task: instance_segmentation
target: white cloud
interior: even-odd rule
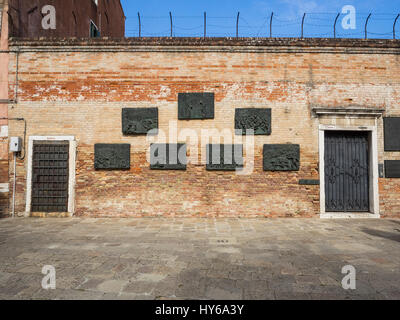
[[[304,13],[311,12],[320,12],[324,11],[325,7],[324,5],[318,4],[314,1],[302,0],[282,0],[281,3],[285,5],[287,12],[286,10],[286,14],[290,19],[296,18],[303,15]]]
[[[288,5],[294,9],[292,10],[297,10],[298,15],[299,14],[302,14],[306,12],[311,12],[315,11],[318,7],[318,11],[320,9],[321,5],[318,5],[315,1],[295,0],[283,0],[282,2],[287,4]]]
[[[274,11],[279,15],[288,19],[293,19],[301,17],[304,13],[319,12],[323,12],[327,10],[327,5],[325,1],[309,0],[284,0],[268,1],[258,0],[253,2],[253,6],[260,10],[265,11]]]

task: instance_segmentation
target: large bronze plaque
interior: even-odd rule
[[[246,130],[253,130],[255,135],[271,135],[271,109],[265,108],[241,108],[235,110],[235,131],[237,135],[246,135]]]
[[[124,135],[136,135],[147,134],[151,130],[158,129],[158,108],[122,108],[122,130]]]
[[[384,118],[384,147],[385,151],[400,151],[400,117],[387,117],[389,118]]]
[[[207,158],[206,169],[216,171],[233,171],[243,168],[243,145],[229,145],[211,144],[207,144]]]
[[[264,145],[263,152],[263,167],[264,171],[299,171],[300,165],[300,146],[296,144],[272,144],[270,145]]]
[[[95,159],[94,161],[95,169],[99,170],[100,169],[130,169],[130,144],[95,144]]]
[[[151,160],[150,168],[153,170],[186,170],[187,161],[186,150],[186,144],[151,144],[150,149],[150,162]]]
[[[178,93],[178,120],[189,120],[210,119],[214,119],[214,93]]]
[[[400,178],[400,160],[386,160],[385,163],[385,177],[388,178]]]

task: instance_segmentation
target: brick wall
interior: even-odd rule
[[[125,19],[123,10],[119,0],[98,0],[98,7],[93,0],[31,0],[27,1],[13,0],[9,0],[10,6],[15,9],[9,12],[10,16],[10,36],[17,37],[28,37],[32,38],[41,37],[89,37],[90,21],[93,21],[101,31],[102,36],[115,37],[123,37],[125,33]],[[42,8],[47,5],[53,5],[56,11],[56,29],[48,29],[46,30],[42,28],[42,18],[43,20]]]
[[[0,119],[0,216],[8,213],[8,199],[9,195],[7,191],[9,189],[6,185],[8,182],[8,148],[7,127],[8,121]],[[8,107],[7,103],[8,97],[8,53],[0,53],[0,118],[7,118],[8,112]],[[0,14],[3,10],[3,15],[0,19],[0,50],[8,50],[8,16],[7,14],[8,6],[5,0],[0,0]]]
[[[339,107],[353,106],[385,109],[385,115],[400,116],[400,45],[398,41],[300,40],[245,40],[155,39],[149,40],[130,39],[112,42],[102,41],[13,41],[12,48],[18,45],[28,50],[19,55],[19,95],[17,104],[9,108],[9,116],[26,118],[28,126],[28,135],[74,135],[77,141],[76,184],[75,203],[77,216],[260,216],[273,217],[280,216],[311,217],[319,215],[319,186],[301,186],[298,179],[319,179],[318,164],[318,128],[320,120],[312,115],[313,106]],[[151,171],[145,157],[150,146],[145,137],[128,137],[121,134],[121,108],[126,107],[159,107],[159,128],[168,132],[169,121],[177,119],[177,100],[179,92],[215,92],[215,120],[178,121],[178,132],[183,129],[192,129],[199,133],[203,129],[234,129],[234,108],[272,108],[272,136],[255,136],[255,167],[253,175],[239,176],[232,172],[207,172],[204,165],[188,165],[187,171]],[[271,143],[292,143],[301,145],[301,166],[299,172],[263,172],[262,167],[262,145]],[[94,143],[131,143],[131,169],[127,171],[94,171]],[[400,179],[379,179],[381,215],[391,217],[400,217]],[[17,211],[25,211],[25,182],[27,163],[26,159],[18,163],[17,198]],[[400,153],[383,153],[382,119],[378,119],[379,151],[379,164],[385,159],[400,159]],[[10,123],[10,136],[22,135],[22,126]],[[16,60],[13,54],[10,63],[10,83],[15,79]],[[10,92],[15,88],[10,84]]]

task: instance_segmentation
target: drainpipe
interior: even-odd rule
[[[16,51],[16,70],[15,87],[15,104],[19,103],[18,102],[18,94],[19,76],[19,60],[20,48],[18,47]]]
[[[14,164],[13,181],[13,189],[12,206],[12,218],[16,217],[15,216],[15,200],[16,182],[16,152],[13,152]]]

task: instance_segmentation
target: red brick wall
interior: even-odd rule
[[[113,37],[117,38],[120,37],[124,37],[125,33],[125,17],[123,9],[119,0],[108,1],[103,0],[99,1],[99,5],[97,21],[100,28],[101,34],[102,36]]]
[[[8,106],[6,102],[8,99],[8,63],[9,61],[7,53],[0,53],[0,118],[7,118],[8,112]],[[5,134],[0,134],[0,184],[8,183],[8,140]],[[8,6],[5,1],[0,1],[0,11],[4,10],[2,13],[2,18],[0,24],[1,33],[0,34],[0,50],[8,51],[8,16],[7,14]],[[8,192],[1,192],[5,189],[0,187],[0,216],[8,212]],[[8,123],[7,119],[0,119],[0,132],[5,130]]]
[[[313,107],[339,107],[353,106],[386,109],[385,115],[400,116],[400,77],[399,44],[391,41],[326,41],[307,40],[294,42],[279,40],[263,43],[246,41],[212,40],[202,46],[200,40],[175,40],[129,40],[107,44],[100,42],[85,43],[75,42],[75,52],[58,52],[66,43],[42,48],[50,52],[25,52],[20,55],[19,86],[19,101],[17,106],[9,111],[12,117],[24,117],[28,124],[28,135],[73,135],[78,142],[76,178],[76,215],[83,216],[265,216],[317,217],[319,213],[319,186],[301,186],[298,179],[319,179],[318,166],[318,119],[310,112]],[[125,137],[121,131],[121,108],[126,107],[159,107],[160,129],[167,131],[170,120],[177,120],[177,98],[179,92],[215,92],[215,119],[200,121],[178,121],[178,130],[189,128],[199,133],[201,129],[234,129],[234,108],[245,107],[272,107],[272,136],[255,136],[255,169],[253,175],[239,176],[231,172],[207,172],[204,165],[189,165],[186,171],[151,171],[145,157],[150,145],[144,137]],[[267,143],[295,143],[301,145],[301,167],[299,172],[262,172],[262,146]],[[127,171],[94,171],[94,143],[131,143],[131,169]],[[400,179],[380,179],[381,215],[391,217],[400,217]],[[17,210],[24,211],[26,160],[17,168],[21,180],[17,197]],[[400,159],[400,153],[383,153],[382,119],[378,119],[379,163],[386,159]],[[15,77],[15,58],[10,65],[10,78]],[[10,127],[10,135],[21,135],[21,129]],[[104,52],[110,45],[118,46],[117,52]]]
[[[8,214],[9,197],[9,193],[7,192],[0,192],[0,217],[4,216],[4,215]],[[8,160],[0,160],[0,184],[9,182],[8,181]]]
[[[125,31],[125,19],[123,10],[119,0],[99,0],[98,7],[93,0],[13,0],[9,0],[10,5],[17,10],[10,10],[10,37],[17,37],[35,38],[44,37],[52,38],[57,37],[89,37],[89,33],[90,19],[94,22],[101,31],[101,36],[114,37],[124,37]],[[44,30],[41,25],[43,17],[41,11],[44,5],[51,5],[55,7],[57,24],[55,29]]]

